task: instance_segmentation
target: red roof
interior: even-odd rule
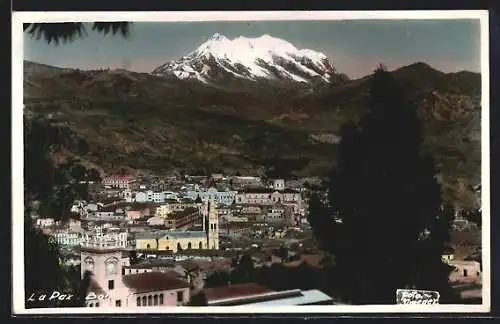
[[[238,284],[208,288],[203,291],[208,302],[209,301],[220,300],[229,298],[244,297],[248,296],[255,295],[272,292],[273,291],[264,286],[259,285],[255,283],[244,283],[242,284]]]
[[[189,284],[185,281],[168,274],[161,272],[147,272],[143,273],[135,274],[130,274],[123,276],[123,282],[125,286],[131,289],[136,293],[143,293],[157,291],[168,290],[172,290],[184,288],[188,288]]]

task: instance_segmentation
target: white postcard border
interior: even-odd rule
[[[332,20],[420,20],[443,19],[479,19],[481,24],[481,51],[482,109],[481,127],[482,149],[482,224],[483,299],[481,305],[377,305],[355,306],[336,305],[328,306],[288,306],[280,307],[232,306],[216,307],[207,306],[201,307],[178,307],[157,309],[153,308],[147,310],[147,314],[188,313],[225,313],[367,313],[472,313],[489,312],[491,303],[490,216],[490,180],[489,107],[489,34],[488,10],[448,10],[442,11],[259,11],[217,12],[213,11],[197,12],[182,11],[178,12],[13,12],[12,17],[12,177],[12,253],[13,257],[12,290],[13,313],[17,315],[28,314],[143,314],[145,309],[129,308],[98,309],[94,308],[65,308],[25,309],[24,272],[25,267],[24,260],[24,240],[23,219],[20,215],[24,214],[23,139],[23,31],[22,24],[35,22],[108,21],[164,22],[171,21],[197,22],[206,21]]]

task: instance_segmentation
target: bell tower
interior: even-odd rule
[[[219,229],[218,218],[215,205],[215,202],[213,198],[211,198],[208,204],[208,215],[207,230],[207,243],[208,249],[214,249],[219,250]]]

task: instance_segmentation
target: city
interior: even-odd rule
[[[231,274],[238,270],[238,266],[246,257],[256,269],[284,266],[288,269],[310,267],[319,271],[327,261],[327,256],[317,248],[307,218],[308,182],[279,179],[264,181],[258,177],[248,176],[227,177],[221,174],[206,176],[158,177],[137,178],[129,175],[115,175],[104,178],[101,183],[88,183],[89,189],[94,195],[90,201],[75,201],[71,208],[72,218],[65,222],[55,221],[51,218],[36,218],[36,225],[61,247],[64,266],[80,266],[82,278],[87,270],[95,273],[86,300],[86,307],[131,307],[188,305],[202,291],[206,305],[329,305],[338,303],[335,299],[311,283],[309,289],[299,289],[296,282],[288,282],[289,289],[274,290],[251,281],[231,284]],[[464,298],[477,298],[477,289],[481,282],[481,271],[479,262],[472,260],[467,261],[464,255],[456,255],[452,249],[443,253],[443,259],[458,269],[450,275],[450,281],[460,288],[473,287],[463,291]],[[455,223],[457,233],[465,233],[475,225],[458,216]]]

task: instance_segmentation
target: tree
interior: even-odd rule
[[[213,287],[222,286],[229,284],[230,280],[231,280],[230,275],[228,272],[220,270],[214,272],[207,277],[205,281],[205,287],[209,288]]]
[[[231,273],[231,283],[244,283],[252,281],[254,277],[255,273],[255,269],[253,261],[250,255],[246,254],[240,258],[238,263]]]
[[[481,210],[477,209],[473,209],[475,210],[469,210],[463,211],[463,215],[465,219],[476,224],[477,226],[481,227],[482,225],[482,214]]]
[[[90,181],[99,182],[101,181],[101,177],[99,171],[93,168],[88,171],[88,180]]]
[[[92,25],[91,30],[104,35],[121,35],[124,37],[129,37],[131,22],[96,22],[91,24],[80,22],[75,23],[27,23],[23,25],[23,30],[32,37],[38,40],[42,39],[48,43],[58,45],[61,43],[71,43],[77,38],[81,38],[87,35],[87,30],[90,24]]]
[[[444,292],[448,287],[448,270],[441,260],[441,253],[445,243],[442,233],[449,230],[444,222],[439,221],[441,200],[441,189],[436,179],[433,158],[421,155],[422,126],[415,109],[391,74],[382,67],[377,69],[373,75],[369,103],[369,112],[356,124],[346,124],[341,131],[342,139],[338,148],[338,163],[327,182],[328,201],[324,204],[319,196],[313,197],[310,212],[311,225],[323,249],[335,256],[335,265],[332,275],[336,276],[339,292],[345,302],[359,304],[395,304],[395,293],[397,288],[421,288]]]

